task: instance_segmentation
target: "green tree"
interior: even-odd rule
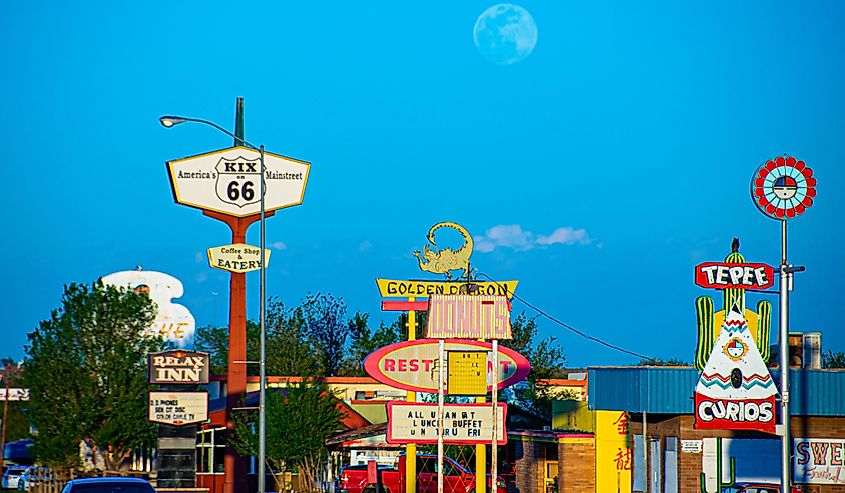
[[[322,373],[321,362],[310,338],[305,330],[301,308],[287,309],[282,301],[274,297],[268,300],[265,316],[267,374],[272,375],[296,376],[301,375],[316,375]],[[210,370],[212,374],[223,375],[227,374],[227,367],[229,332],[227,327],[206,326],[197,329],[195,336],[196,349],[210,354]],[[251,319],[247,324],[247,361],[258,361],[260,352],[260,325]],[[259,375],[259,369],[257,365],[248,365],[248,375]]]
[[[667,360],[664,360],[660,358],[648,358],[642,359],[635,365],[637,366],[691,366],[690,363],[684,361],[677,358],[671,358]]]
[[[272,375],[293,376],[318,375],[323,373],[322,362],[312,340],[306,330],[301,306],[291,310],[286,308],[280,300],[274,298],[268,305],[266,325],[267,323],[267,372]]]
[[[338,406],[339,400],[330,390],[326,384],[312,378],[304,378],[294,382],[289,381],[284,389],[271,389],[266,396],[266,462],[268,470],[274,473],[279,481],[283,481],[285,471],[297,468],[306,491],[318,492],[317,476],[327,457],[326,439],[341,428],[342,413]],[[256,456],[258,450],[257,415],[253,413],[240,413],[235,416],[236,425],[233,444],[239,454]],[[282,483],[279,491],[285,491]]]
[[[845,353],[841,352],[833,352],[832,350],[828,350],[822,354],[822,367],[828,369],[840,369],[845,368]]]
[[[24,438],[29,435],[29,422],[25,412],[27,401],[9,401],[3,404],[8,404],[6,420],[6,433],[5,437],[6,443]],[[7,383],[10,388],[18,388],[24,386],[21,382],[21,371],[13,359],[8,357],[0,359],[0,370],[3,374],[0,378],[0,387],[5,388]],[[2,418],[2,407],[0,407],[0,418]]]
[[[147,295],[104,285],[98,281],[90,285],[72,284],[65,286],[60,308],[53,310],[49,319],[42,321],[37,329],[28,335],[23,382],[31,390],[28,404],[29,416],[37,431],[34,448],[36,456],[43,462],[55,468],[70,468],[78,465],[78,442],[88,435],[105,451],[110,444],[113,454],[104,454],[107,468],[113,468],[130,455],[133,449],[153,442],[156,436],[156,426],[147,420],[147,391],[151,388],[147,382],[146,354],[164,349],[160,338],[144,334],[155,316],[155,307]]]
[[[556,390],[554,386],[547,383],[546,379],[562,377],[565,366],[565,357],[563,349],[557,344],[555,336],[537,341],[539,327],[536,322],[536,317],[530,318],[522,311],[518,316],[511,319],[513,340],[501,340],[500,344],[516,351],[526,357],[531,365],[531,370],[524,384],[515,387],[514,392],[517,400],[524,404],[525,408],[534,414],[544,418],[551,419],[552,400],[571,399],[575,397],[571,392]]]
[[[194,337],[195,350],[209,353],[209,370],[211,374],[218,375],[223,375],[227,374],[228,357],[228,344],[229,336],[227,327],[219,327],[209,325],[201,327],[197,327]],[[248,330],[248,347],[251,345]]]
[[[374,333],[369,326],[369,314],[356,312],[348,322],[350,337],[350,344],[347,356],[340,367],[340,374],[347,376],[361,376],[365,375],[362,365],[367,356],[379,348],[398,342],[401,334],[401,320],[394,321],[391,325],[387,325],[382,321]]]
[[[319,358],[324,376],[333,376],[337,375],[345,355],[347,339],[350,331],[346,318],[347,307],[341,298],[336,298],[330,294],[317,293],[307,296],[301,307],[302,318],[306,335],[310,339]]]

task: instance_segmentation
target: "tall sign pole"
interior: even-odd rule
[[[227,364],[226,419],[228,434],[234,431],[233,410],[239,406],[246,393],[246,270],[261,270],[261,305],[260,319],[264,319],[264,282],[267,256],[265,250],[264,219],[273,216],[275,210],[302,204],[310,163],[267,152],[244,139],[243,99],[238,98],[235,134],[208,120],[175,116],[164,116],[159,119],[163,126],[169,127],[186,122],[195,122],[211,126],[233,138],[235,147],[170,161],[167,165],[175,201],[180,204],[200,209],[204,215],[224,222],[231,230],[233,247],[242,247],[246,240],[247,229],[253,222],[262,221],[261,250],[254,267],[241,268],[246,262],[236,262],[239,268],[233,269],[226,263],[211,266],[230,271],[229,347]],[[238,455],[228,440],[224,461],[224,493],[246,493],[246,459]],[[264,385],[263,342],[262,336],[260,369]],[[260,399],[259,414],[263,415],[263,399]],[[263,469],[264,461],[260,461],[259,472]],[[260,433],[265,431],[262,420]],[[260,446],[259,456],[265,451]],[[259,480],[263,484],[263,474]]]
[[[441,338],[438,342],[438,408],[437,412],[438,420],[437,443],[437,462],[438,466],[437,473],[437,493],[443,493],[444,484],[443,469],[444,445],[444,439],[443,435],[444,431],[444,381],[446,377],[445,366],[445,340]]]
[[[498,377],[498,339],[493,338],[492,341],[492,367],[493,377],[491,381],[492,421],[491,454],[491,493],[497,493],[497,488],[498,446],[497,414],[498,408]]]
[[[789,289],[791,272],[788,272],[787,253],[787,225],[786,220],[781,220],[782,256],[780,267],[779,320],[779,332],[780,345],[779,356],[781,372],[781,405],[782,427],[783,433],[781,443],[782,447],[781,456],[781,464],[782,470],[781,485],[782,491],[790,491],[791,440],[790,423],[789,363],[788,323]]]
[[[7,365],[5,369],[5,374],[3,379],[5,380],[5,390],[2,423],[0,423],[0,448],[0,475],[5,472],[4,467],[6,431],[7,426],[8,404],[10,397],[10,385],[11,365]]]
[[[792,272],[803,270],[803,267],[794,267],[787,262],[787,220],[804,213],[813,203],[813,199],[816,195],[816,180],[811,169],[802,161],[790,156],[779,156],[766,162],[756,170],[751,183],[752,200],[757,208],[765,215],[781,222],[781,243],[782,255],[780,267],[780,338],[781,402],[782,430],[781,464],[782,470],[781,491],[789,491],[791,480],[791,451],[789,375],[788,314],[788,307],[789,292],[792,288]]]
[[[405,493],[416,493],[416,444],[410,443],[406,445],[406,465],[405,476],[406,480]],[[407,340],[412,341],[416,340],[416,310],[408,310],[408,335]],[[407,391],[406,398],[407,402],[416,402],[417,393],[413,391]],[[414,302],[416,298],[412,296],[407,298],[409,302]]]

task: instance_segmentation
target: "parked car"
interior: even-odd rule
[[[745,482],[740,482],[733,485],[722,490],[723,493],[781,493],[781,488],[779,484],[767,483]],[[794,486],[790,487],[790,493],[802,493],[800,489]]]
[[[4,473],[0,482],[0,486],[4,489],[17,489],[20,478],[30,466],[26,466],[8,465]]]
[[[44,481],[52,481],[52,472],[49,468],[43,467],[30,467],[21,475],[18,481],[17,488],[20,491],[30,491],[37,483]]]
[[[156,493],[155,490],[149,482],[143,479],[130,477],[96,477],[94,478],[86,478],[76,479],[68,481],[61,493]]]

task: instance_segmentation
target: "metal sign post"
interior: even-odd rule
[[[180,204],[200,209],[205,215],[226,223],[232,231],[232,244],[245,244],[247,228],[254,222],[260,221],[261,230],[260,263],[260,373],[259,436],[258,483],[259,491],[263,493],[265,486],[265,420],[264,398],[266,379],[264,363],[265,349],[264,317],[265,313],[265,219],[272,216],[275,210],[302,204],[310,163],[266,152],[263,145],[257,147],[244,139],[243,98],[237,98],[235,134],[212,122],[204,119],[175,116],[161,116],[160,123],[167,128],[186,122],[193,122],[211,126],[234,139],[234,147],[168,162],[167,166],[175,201]],[[229,345],[227,368],[227,389],[226,422],[230,434],[234,429],[233,412],[246,392],[246,276],[241,270],[231,272],[230,285]],[[247,490],[245,458],[238,455],[232,445],[227,445],[224,460],[224,493],[243,493]],[[254,190],[258,181],[258,193]]]
[[[445,364],[445,339],[439,339],[438,387],[438,429],[437,452],[437,461],[438,466],[437,473],[437,493],[443,493],[443,468],[444,446],[443,436],[444,430],[444,378],[446,374],[444,370]]]
[[[779,156],[766,162],[756,170],[752,178],[751,187],[752,200],[757,208],[765,215],[781,222],[781,236],[782,256],[780,268],[780,335],[781,401],[782,437],[781,464],[782,470],[781,491],[790,491],[791,461],[791,442],[789,400],[788,298],[792,285],[792,273],[804,269],[789,265],[787,259],[787,220],[802,214],[813,205],[813,199],[816,195],[816,180],[811,169],[802,161],[790,156]]]
[[[781,442],[781,460],[782,474],[781,481],[782,491],[789,491],[790,479],[790,455],[791,449],[790,438],[789,381],[789,356],[788,333],[788,304],[790,279],[791,274],[787,270],[787,222],[782,220],[782,259],[780,267],[780,323],[779,327],[780,343],[781,391],[781,411],[783,432]]]
[[[492,416],[491,457],[491,493],[497,493],[497,479],[498,454],[497,415],[498,407],[497,402],[498,378],[498,339],[492,339],[492,369],[494,377],[491,386]]]

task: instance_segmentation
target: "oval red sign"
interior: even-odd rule
[[[438,351],[438,340],[426,339],[396,343],[383,347],[372,353],[365,360],[363,366],[368,375],[380,382],[393,387],[410,391],[430,393],[438,392],[437,375]],[[503,389],[524,379],[530,371],[530,364],[524,356],[510,349],[499,345],[498,389]],[[479,349],[492,350],[492,343],[448,338],[445,342],[446,351],[478,351]],[[488,373],[490,372],[492,363],[488,361]]]

